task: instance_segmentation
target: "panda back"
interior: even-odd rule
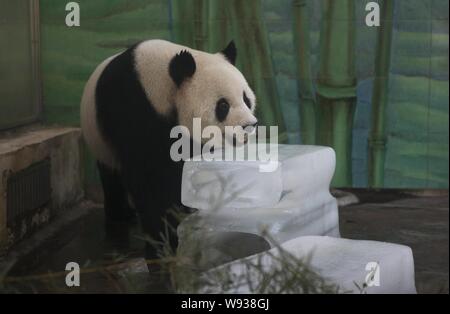
[[[100,160],[117,161],[121,168],[139,166],[142,170],[170,162],[169,152],[171,143],[170,130],[177,124],[176,113],[171,109],[160,113],[154,103],[148,98],[155,92],[142,84],[135,56],[139,44],[105,61],[94,74],[92,81],[88,83],[89,96],[86,104],[94,115],[87,119],[97,132],[86,132],[94,135],[92,141],[94,146],[99,138],[103,142],[100,149],[93,147]],[[148,67],[146,71],[153,73],[154,68]],[[153,74],[157,77],[157,73]]]
[[[81,101],[81,112],[80,119],[83,136],[90,150],[99,161],[113,168],[119,168],[119,165],[111,149],[100,133],[97,121],[96,98],[96,89],[99,78],[111,60],[118,55],[115,55],[108,58],[98,65],[94,72],[92,73],[85,86]]]

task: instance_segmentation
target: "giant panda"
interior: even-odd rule
[[[180,205],[181,181],[183,162],[173,162],[169,153],[173,140],[169,135],[174,126],[181,125],[192,131],[193,118],[201,118],[202,127],[213,125],[223,130],[225,126],[256,127],[257,121],[254,112],[256,103],[255,95],[242,74],[235,66],[237,52],[234,43],[230,42],[223,51],[213,54],[196,50],[163,40],[148,40],[136,44],[123,52],[107,58],[93,72],[86,84],[81,102],[81,125],[84,139],[96,159],[104,194],[105,217],[115,222],[130,218],[129,196],[140,217],[143,231],[154,240],[160,241],[165,229],[164,220],[168,219],[167,210],[173,205]],[[146,258],[156,258],[157,249],[148,245]],[[170,236],[173,247],[177,245],[176,234]]]

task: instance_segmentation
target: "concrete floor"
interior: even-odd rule
[[[354,239],[363,239],[390,242],[407,245],[412,248],[415,265],[416,286],[418,293],[449,293],[449,201],[448,196],[432,197],[420,197],[414,198],[396,194],[384,195],[377,193],[368,194],[363,191],[360,196],[356,193],[363,202],[358,204],[340,208],[340,228],[342,237]]]
[[[411,247],[414,255],[416,276],[416,285],[419,293],[449,293],[449,216],[448,195],[436,197],[413,197],[393,192],[370,192],[362,191],[353,191],[362,202],[358,204],[340,208],[340,228],[342,237],[354,239],[376,240],[403,244]],[[28,276],[38,274],[57,273],[49,280],[42,282],[42,276],[14,285],[18,291],[51,292],[57,291],[80,292],[134,292],[130,286],[124,287],[114,276],[114,272],[95,271],[97,268],[131,258],[141,256],[143,245],[137,226],[111,225],[106,226],[110,232],[106,232],[101,207],[92,210],[86,215],[65,227],[48,240],[45,245],[35,250],[25,258],[21,258],[7,276]],[[81,268],[94,270],[83,276],[82,288],[68,288],[64,286],[65,266],[67,262],[78,262]]]

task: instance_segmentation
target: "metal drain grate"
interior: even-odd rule
[[[50,160],[48,160],[36,163],[25,169],[13,174],[8,178],[7,191],[7,222],[8,226],[13,225],[17,219],[33,213],[31,211],[38,209],[47,203],[51,197],[50,172]]]

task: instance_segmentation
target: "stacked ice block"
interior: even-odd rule
[[[188,161],[184,164],[182,187],[182,201],[185,206],[200,209],[197,213],[189,217],[182,225],[181,232],[188,226],[202,226],[202,232],[243,232],[261,235],[264,230],[280,243],[304,235],[322,235],[339,236],[337,202],[329,193],[329,186],[335,167],[335,154],[331,148],[316,146],[278,145],[278,167],[272,172],[262,172],[260,166],[264,162],[254,161]]]
[[[282,249],[289,252],[301,261],[310,258],[309,267],[331,283],[336,283],[339,293],[367,293],[371,294],[384,293],[393,293],[412,294],[416,293],[414,275],[414,266],[411,248],[406,246],[388,243],[372,241],[352,240],[322,236],[304,236],[286,242],[281,245]],[[269,251],[264,252],[220,266],[207,272],[211,274],[226,271],[229,277],[235,279],[226,292],[221,285],[210,285],[204,288],[202,292],[215,293],[248,293],[255,292],[253,287],[258,287],[264,278],[263,274],[249,264],[268,271],[283,267],[280,262],[278,249],[274,248]],[[250,275],[252,286],[247,283]],[[273,287],[277,291],[277,286]]]
[[[367,263],[378,262],[384,274],[386,285],[372,289],[367,292],[415,292],[413,259],[410,248],[394,244],[365,241],[352,241],[339,238],[338,214],[337,201],[329,194],[329,187],[335,168],[335,155],[333,150],[327,147],[295,145],[278,145],[278,167],[272,172],[262,172],[260,161],[186,161],[184,165],[182,187],[182,202],[186,206],[198,209],[196,213],[190,216],[180,224],[178,231],[180,241],[179,250],[184,254],[190,254],[194,245],[198,266],[206,268],[219,267],[225,263],[256,254],[266,254],[273,243],[281,244],[284,249],[301,258],[313,254],[312,266],[322,275],[345,288],[360,280]],[[238,290],[247,291],[245,285]]]

